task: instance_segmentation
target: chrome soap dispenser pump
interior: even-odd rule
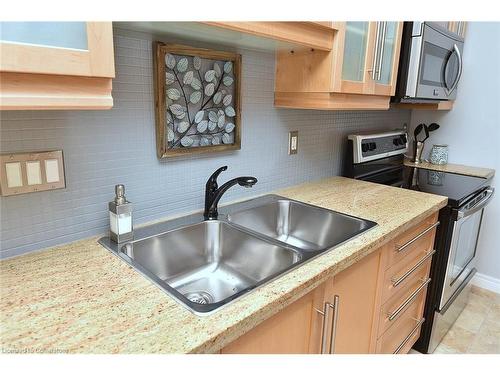
[[[124,185],[120,184],[115,186],[115,200],[109,203],[110,233],[110,237],[113,242],[120,243],[132,240],[133,238],[132,211],[132,204],[125,199],[125,189]]]

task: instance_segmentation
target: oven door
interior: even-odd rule
[[[420,61],[418,73],[416,92],[416,97],[419,98],[443,100],[454,100],[456,96],[456,89],[462,73],[462,59],[463,41],[444,32],[425,23],[423,27]]]
[[[488,188],[470,203],[466,204],[465,206],[453,211],[453,215],[455,219],[453,226],[452,236],[444,284],[439,309],[443,309],[457,293],[470,278],[470,274],[474,272],[474,268],[476,261],[476,250],[483,213],[484,208],[490,201],[494,194],[494,188]]]

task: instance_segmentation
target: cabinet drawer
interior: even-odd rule
[[[429,267],[424,268],[410,279],[406,288],[399,291],[385,303],[381,307],[378,325],[378,338],[382,335],[400,320],[401,320],[406,311],[415,304],[419,305],[423,305],[425,301],[426,292],[430,279],[426,276],[429,271]]]
[[[377,340],[376,352],[379,353],[391,354],[398,353],[407,353],[411,347],[418,338],[420,334],[420,329],[423,322],[422,314],[423,308],[423,301],[417,300],[412,303],[407,310],[403,313],[395,324],[381,337]]]
[[[420,279],[426,279],[429,275],[431,260],[436,250],[431,250],[423,253],[420,258],[415,259],[411,258],[410,261],[403,260],[385,271],[382,287],[382,304],[393,298],[397,298],[396,296],[404,291],[408,291],[411,289],[411,285],[415,283],[415,278]]]
[[[426,219],[422,222],[404,233],[394,240],[392,244],[388,248],[386,257],[387,256],[386,268],[389,268],[401,261],[405,260],[409,263],[413,259],[423,256],[424,253],[433,248],[435,234],[438,223],[436,220],[437,218],[437,214],[435,214]]]

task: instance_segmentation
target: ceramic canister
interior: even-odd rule
[[[434,144],[432,148],[430,154],[430,162],[433,164],[437,164],[441,165],[443,164],[447,164],[448,160],[448,145],[440,144]]]

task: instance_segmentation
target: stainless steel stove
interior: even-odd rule
[[[344,162],[344,176],[362,180],[435,194],[448,197],[448,204],[439,213],[439,226],[436,233],[435,246],[436,253],[432,261],[430,276],[432,280],[428,289],[424,314],[425,322],[422,326],[421,335],[413,348],[424,353],[432,353],[465,306],[471,286],[470,282],[476,272],[477,252],[477,245],[484,208],[489,204],[494,195],[494,188],[490,186],[491,179],[481,178],[404,166],[404,154],[408,153],[408,137],[404,129],[388,132],[348,135]]]

